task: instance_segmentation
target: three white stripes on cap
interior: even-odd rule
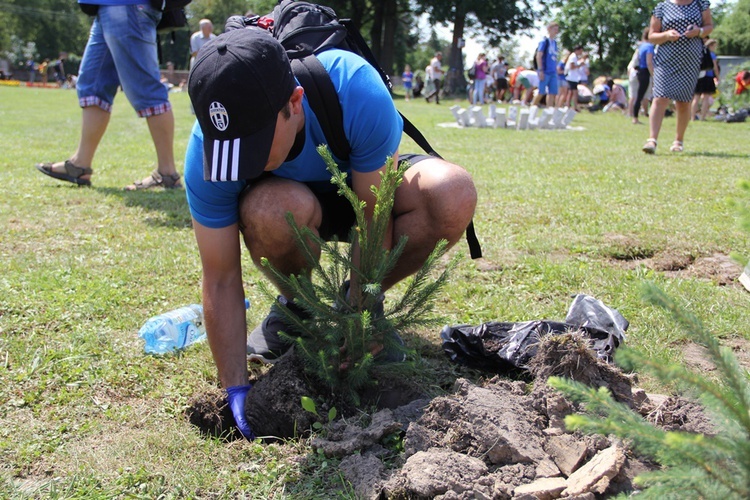
[[[240,139],[219,141],[214,139],[212,164],[211,169],[211,181],[235,181],[239,180],[239,167]],[[227,173],[230,167],[232,172]],[[231,164],[230,161],[230,153],[231,155]]]

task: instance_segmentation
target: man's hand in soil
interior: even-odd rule
[[[246,419],[245,412],[245,402],[248,391],[252,388],[252,385],[245,385],[243,386],[235,386],[227,388],[228,401],[234,418],[237,429],[241,432],[244,437],[251,441],[255,439],[255,436]]]

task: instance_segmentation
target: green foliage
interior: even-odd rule
[[[452,78],[449,73],[446,79],[446,90],[458,94],[463,95],[466,82],[462,70],[464,63],[461,49],[457,45],[456,41],[465,37],[479,35],[486,39],[488,46],[495,46],[503,40],[507,40],[511,35],[533,27],[535,19],[540,15],[528,1],[486,0],[417,0],[422,10],[428,14],[433,24],[453,24],[453,39],[451,43],[450,52],[444,51],[443,63],[450,69],[455,69],[459,72]]]
[[[735,79],[738,73],[743,71],[750,70],[750,65],[738,65],[731,68],[731,73],[727,72],[722,74],[718,87],[720,93],[718,99],[719,106],[727,106],[730,111],[736,111],[740,109],[750,107],[750,93],[744,92],[739,95],[735,95],[735,89],[736,83]]]
[[[317,406],[315,402],[312,398],[305,396],[301,397],[301,405],[304,410],[315,415],[319,417],[320,416],[317,410]],[[327,422],[330,423],[336,419],[337,415],[337,411],[335,407],[331,407],[328,412],[327,417]],[[318,430],[323,429],[323,423],[318,421],[313,424],[313,429]]]
[[[338,241],[326,242],[308,228],[296,226],[292,214],[287,214],[287,219],[294,232],[300,248],[312,273],[289,277],[274,268],[265,258],[262,262],[280,283],[294,292],[295,304],[309,313],[311,320],[302,320],[284,306],[282,310],[300,336],[281,334],[294,343],[308,370],[335,391],[355,402],[359,401],[357,391],[373,381],[372,371],[376,364],[374,352],[382,346],[383,352],[404,351],[392,332],[437,322],[427,316],[432,310],[432,299],[445,283],[450,265],[435,280],[429,279],[447,248],[447,242],[439,241],[421,269],[410,279],[402,296],[390,309],[381,311],[383,298],[382,282],[395,266],[406,245],[406,236],[402,237],[390,250],[385,250],[386,235],[391,223],[395,191],[401,183],[408,164],[404,162],[394,168],[392,157],[388,159],[378,187],[371,187],[376,199],[371,220],[366,220],[364,203],[345,182],[347,175],[339,170],[326,146],[320,146],[318,150],[332,175],[332,183],[338,186],[338,193],[349,201],[354,209],[356,222],[350,234],[349,244],[343,250]],[[318,247],[326,259],[318,258]],[[351,283],[347,287],[345,282],[351,275]],[[274,293],[265,287],[269,297]]]
[[[576,382],[552,376],[547,383],[581,404],[594,416],[576,414],[567,416],[565,421],[568,428],[588,433],[611,434],[627,439],[634,448],[665,466],[662,470],[641,475],[637,479],[637,483],[647,488],[639,497],[656,499],[669,498],[734,498],[741,499],[750,497],[750,381],[747,371],[740,366],[731,349],[720,344],[695,315],[685,310],[654,284],[648,283],[643,286],[643,296],[649,302],[666,310],[685,332],[690,339],[704,347],[719,376],[718,381],[709,378],[702,373],[677,364],[659,361],[633,349],[623,349],[616,354],[616,361],[627,370],[644,369],[666,384],[677,383],[681,389],[696,396],[713,416],[717,434],[713,436],[681,432],[667,432],[652,425],[626,406],[614,401],[606,388],[593,389]],[[732,201],[744,228],[750,231],[750,183],[743,181],[740,186],[744,191],[744,196]]]
[[[301,405],[304,410],[317,416],[318,414],[316,405],[313,399],[304,395],[301,399]]]
[[[750,385],[747,372],[740,367],[730,349],[721,346],[694,315],[684,310],[653,284],[644,286],[644,296],[650,302],[667,310],[693,340],[706,348],[709,358],[721,376],[721,382],[712,381],[702,373],[690,370],[680,365],[655,361],[632,349],[624,349],[617,354],[617,361],[626,369],[644,368],[665,383],[678,382],[685,390],[693,392],[714,416],[718,434],[714,436],[681,432],[667,432],[652,425],[626,406],[614,401],[606,388],[593,389],[576,382],[553,377],[547,382],[576,401],[584,403],[585,407],[596,416],[572,415],[565,418],[566,427],[587,433],[612,434],[629,440],[635,449],[664,465],[666,469],[638,476],[638,483],[648,488],[641,496],[645,498],[749,498],[750,490]]]
[[[623,2],[614,2],[607,0],[554,0],[551,4],[559,9],[558,19],[561,25],[560,41],[563,48],[569,49],[581,43],[594,56],[592,62],[592,73],[601,73],[619,76],[625,69],[633,53],[635,43],[640,39],[643,28],[648,25],[653,8],[658,0],[635,0]]]
[[[11,51],[12,37],[16,37],[22,44],[35,43],[40,58],[55,59],[60,51],[82,54],[88,34],[91,19],[80,11],[77,3],[64,0],[10,0],[2,3],[2,14],[0,14],[0,56],[7,51]]]
[[[718,39],[720,49],[723,54],[745,56],[750,55],[750,0],[738,0],[729,7],[729,11],[723,17],[712,34],[712,37]]]

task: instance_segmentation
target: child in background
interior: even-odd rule
[[[404,71],[402,74],[402,82],[404,87],[405,95],[405,101],[409,101],[413,97],[412,86],[413,74],[410,65],[405,65]]]

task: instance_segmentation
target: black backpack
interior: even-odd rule
[[[156,9],[162,11],[162,16],[160,21],[156,27],[157,37],[157,51],[159,63],[163,62],[161,43],[161,35],[169,35],[171,45],[175,43],[175,31],[186,29],[188,25],[187,15],[184,9],[192,0],[150,0],[151,6]]]
[[[188,27],[187,17],[184,8],[188,4],[193,0],[151,0],[152,7],[162,11],[162,17],[156,28],[158,34],[163,34],[172,33],[177,30]]]
[[[227,20],[225,31],[238,28],[255,27],[268,30],[284,47],[290,60],[293,73],[305,90],[311,108],[318,119],[332,153],[341,160],[348,160],[351,148],[343,130],[343,115],[338,96],[327,72],[315,55],[327,49],[336,48],[352,52],[360,56],[376,69],[387,89],[392,92],[392,84],[387,74],[382,70],[361,34],[348,19],[339,19],[334,10],[329,7],[298,0],[281,0],[270,15],[253,17],[233,16]],[[404,132],[410,137],[429,155],[442,158],[432,147],[421,132],[405,117],[399,112],[403,120]],[[472,258],[481,258],[481,248],[475,233],[472,221],[467,228],[467,238]]]

